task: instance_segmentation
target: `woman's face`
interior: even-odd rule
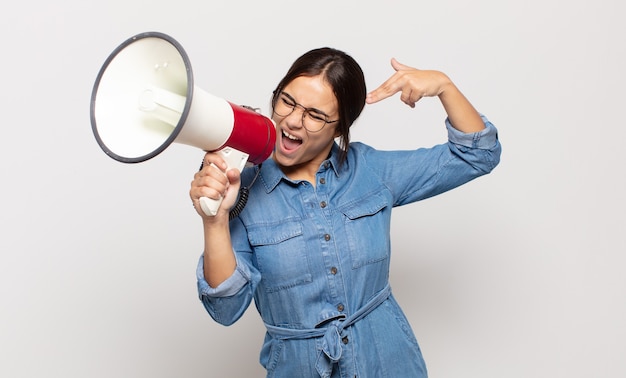
[[[273,113],[273,119],[276,123],[277,135],[276,146],[273,159],[282,167],[286,174],[305,168],[309,172],[316,172],[320,165],[328,156],[334,142],[334,138],[338,136],[336,130],[336,122],[326,124],[320,131],[311,132],[303,127],[303,107],[312,110],[315,116],[321,115],[327,120],[337,120],[339,115],[337,100],[331,88],[326,82],[322,76],[309,77],[305,76],[300,76],[289,83],[283,90],[284,97],[279,96],[277,103],[286,98],[298,104],[290,115],[283,116]]]

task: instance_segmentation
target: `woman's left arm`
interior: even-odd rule
[[[400,100],[413,108],[416,102],[425,97],[439,97],[451,124],[455,129],[467,133],[479,132],[485,128],[483,121],[477,111],[454,84],[447,75],[439,71],[418,69],[401,64],[393,58],[390,63],[396,72],[386,81],[367,95],[366,103],[372,104],[395,94],[401,92]]]

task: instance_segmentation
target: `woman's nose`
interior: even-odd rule
[[[293,110],[289,115],[285,117],[285,121],[287,122],[290,127],[295,127],[302,128],[303,126],[304,119],[306,110],[300,107],[301,106],[296,106]]]

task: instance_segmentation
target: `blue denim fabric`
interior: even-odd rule
[[[228,326],[238,320],[253,300],[268,330],[260,355],[260,362],[266,368],[268,377],[427,377],[426,367],[416,339],[407,320],[392,294],[379,295],[387,289],[389,278],[391,209],[445,192],[489,172],[498,164],[501,150],[495,127],[483,117],[487,129],[477,133],[465,134],[453,128],[446,119],[449,143],[429,148],[407,151],[379,151],[361,143],[350,144],[347,162],[342,166],[338,166],[338,145],[334,146],[330,157],[318,168],[316,187],[305,181],[294,181],[287,179],[272,159],[264,162],[256,182],[250,189],[249,202],[239,217],[230,223],[231,234],[238,267],[232,276],[216,288],[211,288],[204,279],[202,256],[197,271],[199,296],[207,311],[215,321]],[[245,185],[251,181],[257,167],[243,171],[242,181]],[[382,301],[371,301],[378,296]]]

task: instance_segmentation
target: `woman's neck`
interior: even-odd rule
[[[320,166],[324,160],[319,161],[313,160],[306,163],[301,164],[292,166],[283,166],[277,162],[277,164],[281,170],[290,180],[297,181],[306,181],[315,187],[316,181],[316,176]]]

